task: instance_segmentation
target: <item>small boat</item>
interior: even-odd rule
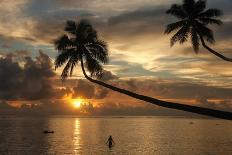
[[[189,124],[195,124],[193,122],[189,122]]]
[[[46,134],[53,134],[55,132],[53,131],[44,130],[43,133]]]

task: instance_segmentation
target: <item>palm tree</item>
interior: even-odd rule
[[[81,63],[81,67],[85,78],[94,83],[110,89],[117,92],[127,95],[140,100],[164,107],[186,111],[205,115],[212,116],[225,119],[232,119],[232,113],[215,110],[193,106],[176,103],[174,103],[163,101],[157,99],[142,95],[123,89],[110,85],[99,80],[92,78],[100,78],[103,73],[103,69],[101,63],[104,64],[108,62],[108,53],[107,46],[105,42],[100,40],[99,39],[95,30],[87,20],[81,20],[78,24],[73,21],[67,21],[65,28],[65,31],[69,34],[65,34],[59,38],[55,42],[55,47],[58,51],[58,55],[55,61],[55,68],[61,67],[62,65],[66,64],[61,75],[61,79],[64,80],[69,76],[71,76],[74,68],[80,61]],[[85,70],[85,66],[89,72],[91,76],[88,76]]]
[[[183,0],[183,4],[182,5],[174,4],[171,6],[172,7],[165,12],[179,19],[179,21],[170,24],[166,26],[165,34],[168,34],[174,31],[178,31],[173,35],[170,42],[172,47],[177,41],[181,44],[182,44],[187,41],[188,37],[191,37],[191,41],[193,48],[196,53],[198,53],[199,47],[201,42],[202,46],[210,52],[220,58],[226,61],[232,62],[231,58],[226,57],[212,49],[208,46],[206,45],[206,41],[212,44],[213,43],[215,42],[213,31],[207,27],[210,24],[222,25],[222,21],[214,17],[218,17],[222,15],[222,11],[218,9],[209,9],[205,10],[206,8],[206,0],[197,0],[199,1],[191,0]]]

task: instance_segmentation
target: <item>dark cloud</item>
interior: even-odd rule
[[[56,89],[52,84],[52,78],[55,78],[55,74],[53,70],[50,58],[45,54],[41,50],[38,57],[34,61],[30,56],[25,57],[24,61],[20,62],[16,61],[17,53],[19,57],[26,53],[25,52],[21,52],[10,54],[5,55],[5,57],[0,58],[0,79],[2,82],[0,86],[0,99],[11,100],[36,100],[48,98],[59,97],[56,95],[61,94],[62,89]],[[23,63],[23,68],[22,66]]]
[[[0,98],[3,99],[15,99],[19,97],[20,96],[18,92],[19,88],[20,89],[23,78],[23,70],[19,65],[19,64],[12,61],[12,58],[7,55],[6,58],[0,58],[0,80],[2,81],[0,87]]]
[[[33,22],[33,24],[25,24],[25,26],[30,32],[30,36],[24,40],[27,40],[35,42],[41,42],[46,43],[53,44],[54,41],[61,33],[62,35],[63,31],[65,24],[67,20],[73,20],[75,21],[82,18],[91,18],[95,16],[91,13],[87,11],[80,8],[72,9],[68,9],[70,8],[63,7],[62,1],[51,0],[49,1],[42,0],[40,1],[35,0],[31,0],[26,6],[23,10],[23,12],[30,14],[30,18],[32,18]]]
[[[232,9],[231,11],[232,5],[231,0],[208,0],[207,3],[208,4],[207,8],[216,8],[221,9],[224,13],[224,15],[232,15]]]
[[[115,25],[116,24],[128,23],[132,22],[133,23],[137,21],[146,22],[151,22],[155,20],[163,21],[162,16],[163,18],[166,9],[162,6],[154,6],[156,7],[151,7],[143,8],[130,12],[124,13],[120,15],[109,18],[109,24]],[[154,19],[153,19],[154,17],[159,17]]]
[[[106,98],[109,92],[109,90],[105,88],[100,86],[96,86],[95,91],[95,99],[102,99]]]
[[[62,34],[64,25],[65,22],[61,21],[59,21],[52,19],[50,20],[38,19],[32,27],[30,27],[31,32],[31,36],[34,40],[35,42],[40,41],[44,42],[45,43],[53,44],[55,39],[61,34]]]
[[[41,100],[37,102],[31,102],[23,104],[22,104],[20,108],[14,108],[14,114],[19,115],[36,115],[40,116],[51,115],[62,115],[73,114],[73,109],[66,101],[62,100]],[[79,114],[78,112],[75,114]]]
[[[232,25],[232,21],[228,21],[230,22],[224,22],[222,26],[217,28],[216,33],[216,38],[214,39],[219,40],[226,40],[230,39],[231,41],[232,37],[232,28],[231,30]]]
[[[110,39],[114,38],[121,38],[123,41],[126,36],[126,40],[132,36],[136,37],[141,36],[151,35],[155,36],[163,34],[165,23],[166,25],[169,18],[170,17],[166,17],[165,12],[166,8],[162,6],[154,6],[156,7],[142,8],[134,11],[121,14],[117,16],[111,17],[108,20],[108,27],[106,27],[106,30],[102,30],[104,34],[105,37]]]
[[[198,104],[198,106],[209,108],[221,110],[226,111],[232,112],[232,100],[224,100],[216,102],[217,101],[210,101],[206,98],[204,97],[200,97],[196,99],[196,101]]]
[[[94,91],[95,87],[89,82],[85,80],[78,80],[78,82],[77,86],[73,88],[74,92],[74,97],[80,97],[80,96],[84,98],[90,99],[94,97]]]
[[[208,86],[202,83],[193,83],[185,81],[173,81],[169,80],[153,79],[134,78],[126,80],[120,79],[111,82],[112,85],[142,94],[156,98],[167,100],[171,100],[176,102],[180,102],[184,104],[189,104],[184,101],[193,101],[195,100],[200,102],[195,104],[200,104],[203,102],[197,99],[201,98],[205,98],[209,100],[225,100],[225,102],[221,102],[215,105],[210,103],[208,106],[209,108],[222,109],[226,109],[225,103],[230,103],[231,105],[232,97],[231,99],[232,90],[231,88],[227,88],[211,86]],[[94,86],[90,83],[86,82],[82,82],[84,91],[85,89],[87,94],[91,92],[91,97],[97,99],[110,99],[117,98],[117,102],[123,102],[125,95],[119,94],[112,91],[103,87],[94,85]],[[113,97],[112,94],[116,94]],[[145,106],[148,103],[144,103]],[[87,85],[92,85],[91,87]],[[132,105],[128,105],[129,107]]]
[[[133,91],[136,91],[138,88],[139,87],[135,84],[137,84],[136,79],[131,79],[127,81],[126,80],[126,85],[128,85],[128,88]]]
[[[164,108],[158,108],[154,105],[150,104],[146,104],[143,106],[132,106],[130,105],[117,102],[105,102],[103,103],[102,103],[96,107],[92,106],[94,105],[90,103],[88,103],[82,106],[82,109],[84,113],[90,114],[94,116],[110,115],[113,116],[126,116],[130,115],[139,116],[148,116],[152,115],[157,116],[185,116],[189,115],[185,112],[181,112],[176,110],[172,110]]]
[[[195,99],[195,98],[200,96],[212,99],[231,99],[232,89],[230,88],[223,88],[211,86],[207,86],[203,84],[200,84],[188,82],[183,82],[177,81],[175,82],[167,80],[157,80],[147,79],[145,80],[135,80],[127,82],[127,85],[129,82],[129,89],[130,87],[133,82],[132,87],[134,90],[145,91],[150,91],[154,94],[158,96],[161,96],[165,98],[176,99]]]
[[[107,96],[108,92],[108,90],[102,87],[92,83],[86,80],[77,80],[77,86],[75,87],[73,87],[73,97],[76,98],[81,96],[82,97],[88,99],[103,99]]]
[[[101,76],[99,80],[106,81],[118,79],[119,78],[110,71],[104,70],[103,73],[102,78]]]

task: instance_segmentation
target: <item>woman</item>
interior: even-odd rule
[[[110,135],[106,143],[107,145],[107,142],[110,149],[113,145],[114,144],[116,143],[114,142],[112,136]]]

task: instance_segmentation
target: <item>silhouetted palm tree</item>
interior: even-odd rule
[[[69,35],[65,34],[55,41],[55,46],[58,51],[58,55],[55,61],[55,68],[61,67],[62,65],[66,64],[61,75],[61,79],[64,80],[70,75],[71,76],[74,67],[81,61],[81,67],[85,78],[94,83],[98,84],[102,86],[137,99],[141,100],[164,107],[182,110],[195,113],[212,116],[220,118],[228,119],[232,119],[232,113],[215,110],[193,106],[174,103],[163,101],[139,94],[107,84],[101,81],[91,78],[92,77],[98,78],[102,76],[103,70],[101,63],[104,64],[108,62],[108,52],[107,47],[105,42],[99,40],[96,32],[89,22],[85,20],[81,20],[78,24],[73,21],[67,21],[66,25],[65,30]],[[90,74],[90,78],[87,74],[85,70],[85,65]]]
[[[213,31],[207,27],[210,24],[214,24],[219,25],[223,24],[221,20],[214,18],[222,15],[222,11],[218,9],[209,9],[205,10],[206,8],[206,0],[197,0],[199,1],[191,0],[183,0],[183,5],[173,4],[171,7],[166,13],[174,16],[180,20],[174,23],[169,24],[166,28],[165,33],[168,34],[174,31],[177,31],[173,37],[171,39],[171,46],[172,46],[177,42],[181,43],[182,44],[187,41],[187,39],[190,35],[191,39],[192,45],[195,52],[197,53],[199,49],[200,41],[204,48],[208,49],[207,50],[223,60],[232,62],[231,58],[226,57],[207,46],[205,42],[206,41],[210,43],[214,43],[215,42],[214,38]]]

